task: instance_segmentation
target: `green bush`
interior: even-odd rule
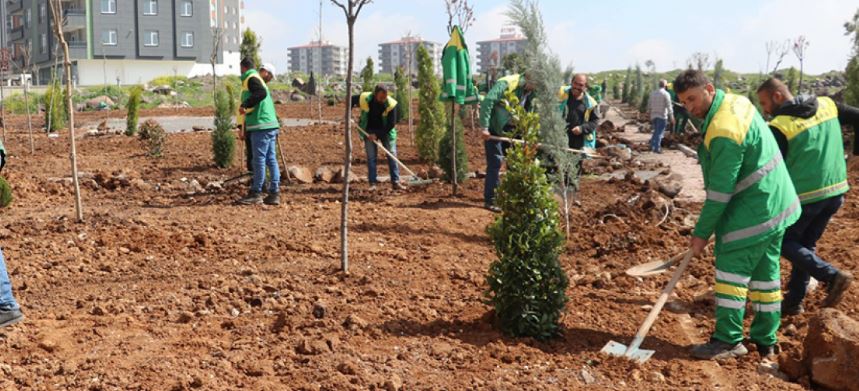
[[[233,127],[231,106],[235,106],[230,87],[228,85],[226,92],[222,90],[218,90],[215,95],[215,109],[214,130],[212,134],[212,148],[214,161],[217,167],[222,168],[226,168],[231,166],[233,161],[236,142],[234,133],[232,131]]]
[[[125,135],[132,136],[136,134],[138,125],[139,115],[139,111],[142,99],[142,95],[143,91],[141,87],[135,86],[131,91],[126,107],[127,107],[127,117]]]
[[[497,190],[497,203],[502,212],[489,227],[487,231],[493,241],[499,259],[491,264],[486,278],[489,288],[485,293],[488,304],[493,305],[498,323],[503,331],[514,336],[526,336],[544,339],[556,336],[560,330],[558,322],[568,300],[565,294],[568,280],[558,260],[564,237],[559,229],[558,206],[553,197],[545,171],[536,161],[539,126],[539,115],[525,112],[513,94],[507,94],[508,110],[512,113],[516,127],[515,132],[526,144],[514,144],[507,153],[507,173]]]
[[[408,94],[407,90],[408,86],[407,81],[408,77],[405,73],[405,71],[402,67],[398,67],[394,75],[394,80],[396,87],[395,98],[398,103],[397,107],[398,115],[398,120],[403,121],[408,120],[409,110]]]
[[[184,76],[161,76],[153,79],[148,83],[152,86],[161,86],[166,85],[171,87],[188,84],[189,79]]]
[[[27,113],[27,105],[29,104],[30,113],[39,113],[39,105],[41,98],[37,95],[32,93],[28,93],[29,97],[28,96],[29,103],[25,97],[23,91],[22,93],[13,95],[5,98],[4,107],[7,113],[23,115]]]
[[[438,157],[439,142],[444,132],[446,120],[445,112],[442,104],[439,100],[441,89],[435,75],[431,58],[427,50],[421,45],[417,49],[419,94],[419,114],[420,120],[416,132],[416,143],[419,157],[426,162],[436,162]]]
[[[45,122],[46,130],[50,132],[56,131],[65,127],[66,121],[68,116],[66,102],[64,97],[65,95],[61,84],[57,82],[47,88],[46,92],[42,97],[42,102],[45,108]]]
[[[458,114],[455,119],[456,133],[456,161],[457,183],[461,183],[465,181],[468,170],[468,159],[467,152],[464,140],[464,127],[461,119]],[[439,156],[437,162],[444,172],[444,180],[450,183],[452,178],[451,155],[451,138],[450,125],[448,121],[448,126],[439,144]]]
[[[164,149],[164,144],[166,140],[166,132],[160,124],[154,120],[151,119],[143,122],[139,127],[139,138],[143,143],[146,149],[147,154],[152,157],[158,157],[162,156]]]

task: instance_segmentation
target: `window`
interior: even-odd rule
[[[190,48],[194,46],[194,36],[193,32],[183,32],[181,43],[181,46],[185,48]]]
[[[102,30],[102,42],[103,46],[117,46],[117,29],[111,29],[109,30]]]
[[[144,35],[144,46],[150,46],[150,47],[159,45],[159,35],[158,31],[146,31]]]
[[[29,9],[26,10],[25,24],[25,28],[30,28],[31,20],[32,20],[31,15],[31,10]]]
[[[190,0],[184,0],[182,3],[180,16],[186,17],[190,17],[193,16],[193,2]]]
[[[116,0],[101,0],[101,13],[104,14],[115,14],[116,12]]]
[[[48,51],[48,45],[47,34],[45,33],[41,33],[40,36],[40,53],[45,55]]]
[[[146,15],[157,15],[158,11],[158,1],[156,0],[145,0],[144,3],[144,9],[143,14]]]
[[[47,5],[43,3],[39,5],[39,12],[38,19],[39,23],[43,23],[46,21],[47,17]]]

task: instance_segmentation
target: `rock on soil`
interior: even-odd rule
[[[856,366],[859,361],[859,321],[854,320],[836,309],[823,309],[817,316],[810,320],[807,336],[804,341],[801,357],[796,350],[791,354],[783,354],[780,360],[781,369],[793,380],[809,376],[812,382],[832,390],[842,390],[855,391],[859,390],[859,371]]]
[[[329,166],[322,166],[317,168],[314,177],[316,181],[326,183],[331,183],[334,178],[338,174],[337,169]]]
[[[310,170],[305,167],[301,166],[290,166],[288,169],[289,174],[299,182],[304,184],[308,184],[313,183],[313,175]]]

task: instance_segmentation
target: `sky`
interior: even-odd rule
[[[538,0],[552,51],[557,54],[564,66],[570,65],[580,72],[596,72],[613,69],[623,69],[652,60],[658,72],[684,67],[693,53],[700,52],[723,59],[726,68],[742,72],[761,72],[766,68],[767,58],[765,43],[769,41],[785,42],[804,35],[809,43],[804,68],[807,73],[816,74],[845,68],[851,49],[851,39],[845,35],[843,25],[859,8],[859,2],[839,0],[725,0],[706,2],[675,1],[591,0]],[[442,44],[447,42],[445,0],[374,0],[362,10],[355,27],[356,69],[360,69],[369,55],[378,63],[378,43],[394,41],[409,33]],[[245,0],[245,25],[262,36],[262,61],[274,63],[280,73],[287,72],[287,48],[305,44],[318,38],[320,0]],[[505,14],[510,0],[472,0],[476,21],[465,33],[467,43],[476,52],[475,42],[497,38],[507,21]],[[344,46],[349,44],[344,12],[327,0],[322,0],[322,39]],[[800,66],[797,57],[792,52],[784,59],[783,66]]]

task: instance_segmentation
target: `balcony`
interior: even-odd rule
[[[70,40],[68,42],[70,58],[73,59],[86,59],[88,55],[88,46],[86,41],[80,40]]]
[[[24,28],[22,24],[21,26],[15,27],[11,29],[9,35],[9,39],[10,41],[14,41],[22,39],[24,35]]]
[[[86,13],[85,9],[70,8],[63,11],[64,19],[64,23],[65,31],[72,31],[86,28]]]

